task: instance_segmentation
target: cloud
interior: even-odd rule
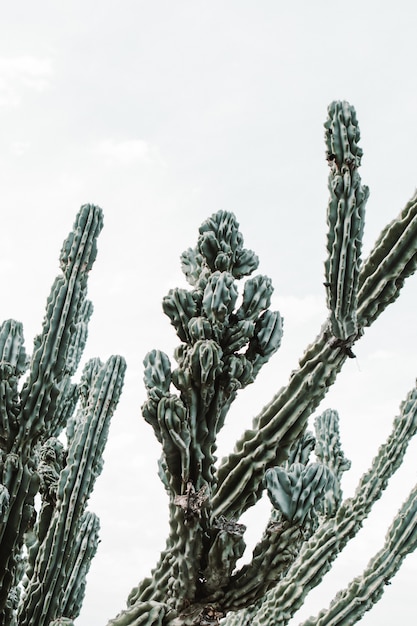
[[[40,92],[44,91],[49,85],[53,72],[51,59],[31,56],[19,56],[21,57],[0,58],[0,106],[17,106],[20,104],[22,91],[28,89]]]
[[[109,162],[117,162],[125,164],[141,161],[154,161],[156,156],[155,149],[146,141],[139,139],[118,140],[110,139],[106,139],[99,142],[96,147],[95,152],[97,155],[105,157]]]

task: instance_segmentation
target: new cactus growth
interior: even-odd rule
[[[221,622],[227,626],[287,624],[312,588],[319,584],[339,553],[356,533],[402,461],[409,442],[417,431],[417,389],[411,390],[394,421],[392,433],[379,450],[351,498],[343,499],[342,476],[351,467],[340,442],[338,412],[329,409],[310,420],[364,331],[399,295],[404,282],[417,268],[417,194],[382,233],[365,261],[361,257],[364,211],[369,192],[358,172],[362,155],[356,112],[347,102],[332,102],[325,125],[326,157],[330,167],[325,292],[329,314],[316,338],[307,348],[286,386],[279,390],[237,442],[234,451],[218,465],[216,455],[217,438],[238,391],[254,382],[261,369],[278,350],[284,333],[281,313],[269,309],[273,290],[270,278],[256,273],[259,258],[246,247],[235,215],[219,210],[201,225],[196,246],[182,253],[181,266],[190,288],[171,289],[161,304],[180,341],[174,353],[175,365],[161,349],[152,350],[144,358],[144,381],[147,397],[141,411],[161,447],[159,474],[168,496],[170,529],[165,548],[152,572],[131,591],[126,607],[107,626],[215,626]],[[91,305],[85,298],[87,274],[94,260],[102,216],[98,207],[83,206],[61,253],[62,276],[54,283],[41,336],[36,339],[27,382],[19,393],[18,380],[28,367],[21,325],[7,320],[0,330],[1,425],[0,506],[1,624],[70,626],[79,613],[88,567],[97,545],[98,519],[86,510],[86,503],[99,471],[110,418],[120,394],[125,364],[120,357],[87,363],[79,385],[71,381],[85,343]],[[377,600],[407,553],[417,548],[417,496],[414,488],[390,527],[385,544],[362,573],[317,616],[303,626],[355,623]],[[266,493],[272,505],[269,519],[246,565],[238,564],[245,550],[245,527],[240,517]],[[33,499],[40,490],[42,506],[36,514]],[[27,561],[22,560],[22,545],[27,545]],[[66,444],[59,435],[66,427]]]

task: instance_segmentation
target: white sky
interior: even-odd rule
[[[142,380],[142,358],[154,346],[171,354],[178,340],[161,308],[161,299],[171,287],[185,284],[179,267],[179,253],[195,243],[199,224],[218,208],[235,211],[247,246],[261,257],[260,271],[274,279],[274,304],[286,319],[283,346],[252,389],[248,388],[237,402],[220,442],[220,456],[225,455],[255,414],[287,380],[307,344],[313,340],[325,316],[323,276],[328,173],[324,157],[323,124],[330,101],[347,98],[357,109],[364,152],[362,179],[370,188],[364,246],[366,253],[384,224],[395,217],[414,191],[417,182],[416,161],[417,130],[416,115],[417,5],[411,1],[324,1],[235,0],[71,1],[21,0],[3,7],[0,25],[0,186],[2,226],[0,233],[0,272],[3,295],[1,317],[23,321],[28,351],[41,325],[48,290],[58,270],[58,252],[80,205],[92,201],[105,209],[105,224],[88,292],[95,305],[85,357],[123,354],[129,363],[124,393],[112,425],[105,462],[90,508],[101,516],[101,543],[90,573],[85,604],[77,626],[101,626],[123,607],[130,588],[149,572],[164,545],[167,523],[164,492],[155,474],[159,451],[150,428],[142,422],[140,407],[145,398]],[[354,462],[344,488],[348,496],[388,431],[393,418],[417,374],[415,307],[417,278],[411,278],[400,299],[368,331],[321,408],[338,408],[345,453]],[[386,525],[416,479],[415,444],[409,462],[371,518],[371,530],[363,533],[317,593],[294,619],[292,625],[328,604],[334,592],[359,572],[382,543]],[[360,622],[366,626],[391,626],[392,622],[415,623],[417,612],[413,596],[417,570],[417,555],[410,556],[377,607]],[[258,513],[249,520],[249,540],[253,543],[262,530]]]

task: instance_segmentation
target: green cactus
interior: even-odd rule
[[[327,296],[332,333],[341,341],[356,337],[358,331],[357,312],[358,288],[359,271],[365,208],[369,193],[368,187],[362,186],[358,170],[363,152],[357,144],[360,138],[355,111],[345,102],[333,102],[329,110],[329,118],[325,125],[326,131],[327,158],[330,166],[329,185],[330,197],[327,216],[328,223],[327,247],[329,255],[325,265]]]
[[[253,274],[259,264],[255,253],[245,250],[235,216],[222,210],[212,215],[200,228],[197,246],[183,253],[180,263],[191,289],[172,289],[163,302],[163,310],[169,317],[181,343],[175,352],[176,369],[164,353],[154,350],[145,357],[145,384],[148,396],[142,410],[161,445],[160,475],[169,496],[170,532],[165,549],[151,575],[131,591],[126,608],[108,626],[141,624],[216,625],[223,617],[226,625],[287,623],[312,587],[318,584],[336,556],[358,529],[401,461],[410,437],[415,434],[416,410],[413,390],[395,422],[393,434],[380,450],[369,471],[363,478],[354,497],[344,501],[340,481],[350,465],[341,448],[337,412],[329,409],[314,419],[315,435],[306,430],[308,422],[347,359],[353,356],[352,346],[381,312],[398,297],[405,279],[417,268],[417,196],[412,199],[398,218],[385,228],[366,261],[361,260],[364,208],[369,194],[358,173],[362,153],[355,110],[346,102],[331,103],[325,127],[326,155],[330,167],[327,248],[325,284],[329,317],[301,359],[287,386],[278,392],[236,444],[235,450],[217,466],[215,453],[217,436],[238,390],[253,382],[259,371],[280,346],[283,330],[281,314],[269,310],[272,288],[270,278]],[[363,580],[373,580],[364,608],[376,601],[384,580],[378,569],[385,563],[384,576],[388,581],[406,552],[415,548],[411,533],[417,523],[413,494],[394,524],[386,546],[370,565]],[[270,519],[248,563],[239,568],[238,561],[243,552],[245,526],[239,522],[242,514],[259,500],[266,489],[273,506]],[[360,616],[352,599],[361,583],[355,582],[317,623],[351,623]],[[389,551],[398,536],[399,554],[390,567]]]
[[[365,329],[398,297],[406,278],[417,269],[417,194],[396,219],[384,229],[366,261],[361,259],[364,210],[368,193],[358,174],[362,153],[356,113],[347,102],[332,102],[325,126],[326,156],[330,167],[327,248],[324,282],[329,313],[317,337],[308,347],[288,383],[266,405],[237,443],[233,452],[218,464],[216,454],[217,438],[239,390],[254,382],[261,369],[278,350],[284,333],[281,313],[270,310],[273,289],[270,278],[256,273],[259,258],[245,246],[235,215],[225,211],[215,213],[201,225],[197,245],[181,254],[181,266],[190,289],[171,289],[161,304],[181,342],[174,352],[175,366],[163,351],[152,350],[144,358],[144,381],[147,397],[141,411],[162,448],[158,472],[168,497],[169,531],[166,546],[152,572],[131,591],[126,607],[107,626],[215,626],[221,622],[227,626],[287,624],[308,594],[330,569],[337,556],[359,529],[404,457],[409,441],[417,432],[417,388],[409,393],[394,421],[392,433],[379,450],[352,497],[343,500],[342,476],[351,466],[341,447],[338,412],[330,409],[311,419]],[[9,319],[0,329],[0,611],[0,625],[70,626],[79,613],[84,594],[86,574],[97,547],[99,521],[85,506],[100,470],[110,419],[120,395],[126,363],[119,357],[112,357],[104,364],[97,359],[88,362],[78,385],[70,381],[80,361],[93,308],[86,298],[87,276],[96,255],[96,240],[102,225],[101,209],[88,205],[82,208],[61,253],[62,274],[53,285],[41,334],[36,340],[31,361],[25,354],[22,325]],[[335,597],[329,607],[303,626],[355,623],[377,600],[407,554],[417,548],[417,496],[415,487],[391,524],[385,543],[363,572]],[[247,564],[238,564],[245,550],[243,514],[267,493],[272,505],[270,517]],[[29,366],[29,375],[20,392],[18,382]],[[33,503],[38,491],[43,502],[38,512]]]
[[[79,384],[72,383],[71,378],[79,364],[86,341],[88,324],[93,307],[86,297],[88,275],[96,256],[96,242],[103,220],[101,208],[85,204],[79,212],[72,232],[64,243],[60,258],[62,274],[55,281],[48,299],[42,332],[35,340],[30,364],[24,349],[22,325],[10,319],[0,327],[1,385],[0,476],[1,480],[0,567],[0,625],[29,624],[69,623],[79,614],[89,563],[97,546],[98,519],[84,510],[96,477],[101,471],[103,450],[111,417],[120,395],[125,367],[123,359],[114,356],[104,365],[97,360],[89,363]],[[42,507],[37,517],[33,499],[40,488]],[[68,425],[68,450],[58,438]],[[29,366],[29,374],[19,393],[18,381]],[[79,399],[81,404],[74,423],[70,422]],[[25,545],[28,553],[26,567],[22,555]]]

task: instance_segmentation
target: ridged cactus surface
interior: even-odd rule
[[[256,273],[259,258],[245,246],[234,214],[219,210],[201,225],[196,247],[188,249],[181,257],[181,265],[191,289],[172,289],[162,302],[180,342],[174,354],[175,366],[166,354],[156,349],[145,356],[144,367],[147,399],[142,408],[143,416],[152,427],[162,449],[159,474],[169,497],[170,531],[166,547],[150,576],[131,591],[126,608],[108,626],[159,625],[215,625],[221,622],[227,626],[287,624],[308,593],[319,581],[351,537],[355,535],[402,459],[410,437],[415,434],[415,390],[408,397],[394,425],[394,432],[379,452],[353,498],[343,500],[342,476],[351,467],[340,442],[338,412],[330,409],[310,420],[348,358],[354,358],[353,347],[370,324],[397,298],[406,277],[415,272],[417,261],[417,204],[415,196],[396,220],[386,227],[366,260],[361,257],[366,203],[369,193],[358,172],[362,156],[356,111],[347,101],[330,104],[325,128],[326,158],[330,168],[327,219],[327,257],[324,264],[324,286],[329,314],[317,336],[307,348],[289,382],[267,403],[226,459],[216,463],[216,440],[238,391],[255,380],[260,369],[280,347],[284,324],[280,312],[269,310],[273,288],[269,278]],[[272,505],[271,516],[248,562],[242,566],[239,561],[245,549],[245,526],[239,518],[267,492]],[[319,617],[321,624],[352,623],[361,615],[352,599],[362,583],[354,581],[347,592]],[[404,538],[417,526],[413,494],[390,531],[390,537],[399,537],[399,554],[392,569],[396,571],[405,553],[415,546]],[[372,581],[363,610],[367,610],[380,595],[383,578],[375,578],[396,540],[391,538],[382,552],[374,558],[362,581]],[[387,580],[394,572],[385,566]],[[311,421],[314,432],[307,430]]]
[[[86,343],[88,322],[92,313],[92,305],[86,298],[88,276],[97,254],[97,239],[103,224],[102,209],[93,205],[84,205],[79,211],[73,228],[63,245],[60,257],[61,274],[56,278],[47,301],[42,331],[35,339],[31,359],[27,357],[24,346],[22,324],[9,319],[0,326],[0,375],[1,379],[0,466],[0,625],[70,624],[80,611],[90,562],[97,548],[99,523],[95,515],[86,511],[86,504],[102,464],[102,456],[111,417],[118,401],[124,376],[125,364],[121,357],[111,357],[105,365],[96,359],[87,364],[80,384],[72,382]],[[42,503],[40,510],[35,508],[35,497],[39,490]],[[27,370],[28,375],[20,391],[19,380]],[[66,427],[68,435],[61,440]]]
[[[398,297],[406,278],[417,268],[417,197],[416,193],[397,218],[385,227],[366,259],[361,258],[367,191],[358,171],[363,156],[355,108],[345,101],[331,103],[325,125],[326,159],[330,167],[324,290],[329,314],[286,384],[264,407],[236,443],[234,450],[219,463],[216,455],[217,439],[239,390],[255,382],[260,371],[282,345],[284,323],[280,312],[270,309],[273,287],[270,278],[257,272],[259,257],[245,246],[235,214],[220,209],[200,226],[196,245],[182,253],[181,265],[188,287],[171,289],[161,304],[180,341],[172,357],[155,348],[144,357],[144,382],[147,396],[141,411],[160,445],[159,475],[168,500],[169,532],[164,550],[150,575],[135,586],[129,594],[126,606],[107,626],[285,626],[361,526],[400,464],[417,429],[417,389],[412,389],[401,406],[390,435],[378,451],[352,497],[343,499],[342,482],[351,465],[343,450],[339,429],[344,407],[314,414],[368,326]],[[85,590],[85,578],[98,544],[99,519],[85,508],[100,469],[110,421],[122,389],[125,366],[123,358],[114,355],[104,364],[98,358],[87,362],[79,383],[72,382],[85,346],[92,305],[86,298],[88,274],[94,261],[103,218],[101,208],[84,205],[61,251],[61,275],[55,280],[47,304],[44,322],[30,358],[25,351],[22,324],[10,319],[2,324],[0,335],[0,626],[71,626],[79,614]],[[417,548],[417,497],[415,486],[388,529],[385,543],[358,577],[336,596],[330,606],[302,626],[355,624],[376,602],[407,554]],[[243,565],[246,526],[240,518],[265,495],[271,502],[270,516],[251,554]],[[41,504],[35,507],[35,497],[39,492]]]

